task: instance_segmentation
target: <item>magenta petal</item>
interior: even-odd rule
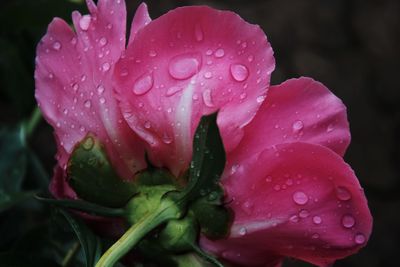
[[[141,3],[137,9],[135,13],[134,17],[132,21],[129,39],[128,45],[130,45],[133,41],[138,31],[144,27],[149,23],[151,22],[150,14],[149,16],[147,5],[145,3]]]
[[[244,133],[244,137],[238,148],[228,155],[229,162],[240,162],[245,159],[260,152],[266,148],[280,143],[303,142],[318,144],[322,145],[331,149],[340,155],[344,155],[347,147],[350,142],[350,134],[345,107],[341,100],[331,93],[324,85],[310,78],[302,77],[298,79],[291,79],[277,86],[271,86],[266,99],[250,124],[245,127]]]
[[[220,110],[218,119],[226,149],[231,150],[240,141],[242,134],[242,127],[248,123],[254,115],[266,94],[274,64],[273,53],[265,35],[259,27],[248,23],[232,12],[220,11],[204,6],[178,8],[152,21],[137,33],[132,43],[128,46],[126,54],[116,65],[116,85],[125,119],[134,131],[148,142],[150,156],[155,165],[168,167],[176,174],[181,173],[187,165],[191,157],[191,144],[194,131],[202,115]]]
[[[236,172],[224,180],[224,186],[228,199],[233,201],[228,205],[233,209],[235,216],[229,239],[214,242],[204,241],[203,245],[210,250],[224,257],[223,251],[239,251],[252,249],[255,255],[264,253],[273,255],[288,256],[304,260],[317,265],[322,266],[354,253],[366,244],[371,232],[372,220],[363,191],[351,168],[344,162],[342,158],[331,150],[319,145],[303,143],[280,144],[265,150],[260,154],[237,166]],[[256,259],[254,255],[250,260],[255,263],[263,264],[267,258],[261,256]]]
[[[114,94],[111,82],[114,65],[120,56],[125,46],[125,6],[123,2],[114,0],[99,0],[97,8],[93,1],[87,1],[91,14],[82,16],[77,12],[72,13],[76,31],[76,35],[64,20],[56,18],[50,24],[46,34],[38,45],[37,52],[35,77],[36,85],[36,98],[47,121],[54,127],[57,139],[63,151],[59,153],[61,167],[65,167],[66,159],[74,147],[89,132],[96,135],[105,145],[111,160],[124,178],[130,178],[138,170],[144,167],[143,150],[140,139],[136,136],[123,119]]]

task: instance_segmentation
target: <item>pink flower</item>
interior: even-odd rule
[[[76,33],[62,20],[57,18],[53,20],[38,47],[36,73],[36,98],[47,121],[54,127],[58,146],[58,166],[50,189],[56,197],[77,197],[66,181],[63,169],[74,146],[90,132],[103,142],[114,166],[123,178],[131,179],[136,172],[145,168],[144,151],[148,152],[153,165],[165,167],[178,176],[186,170],[191,159],[193,134],[201,117],[219,110],[218,122],[227,155],[227,163],[222,180],[228,202],[235,215],[229,238],[218,240],[200,239],[203,248],[234,264],[246,266],[275,266],[286,256],[297,258],[322,266],[354,253],[366,244],[371,232],[372,220],[364,194],[352,170],[342,159],[350,140],[345,105],[323,85],[308,78],[291,79],[280,85],[269,87],[270,77],[275,65],[272,49],[261,29],[244,21],[236,13],[215,10],[205,6],[177,8],[151,22],[145,3],[139,7],[133,20],[128,46],[125,50],[125,28],[126,14],[124,0],[99,0],[97,7],[92,0],[86,0],[91,14],[82,16],[76,11],[72,15]]]

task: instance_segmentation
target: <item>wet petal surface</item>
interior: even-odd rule
[[[150,158],[159,166],[167,166],[177,175],[186,168],[191,156],[191,144],[194,130],[202,115],[220,110],[218,121],[226,148],[229,150],[236,146],[242,135],[242,128],[254,115],[260,104],[259,97],[265,95],[269,84],[270,74],[274,68],[274,61],[271,48],[262,30],[257,26],[249,24],[232,12],[220,11],[201,6],[178,8],[153,21],[139,31],[127,49],[127,53],[116,66],[116,74],[118,93],[125,119],[134,131],[148,142]]]

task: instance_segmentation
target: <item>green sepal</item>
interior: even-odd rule
[[[194,213],[195,216],[198,221],[201,228],[201,232],[210,239],[220,239],[225,237],[229,234],[229,230],[233,219],[233,215],[231,211],[223,206],[217,204],[210,200],[209,195],[208,197],[204,197],[197,200],[190,206],[190,210]]]
[[[219,183],[220,178],[224,169],[226,158],[223,144],[216,120],[217,120],[217,113],[216,113],[202,117],[194,135],[193,146],[193,153],[192,160],[190,164],[189,175],[189,181],[182,193],[184,199],[189,202],[197,199],[215,191],[220,192],[221,185]]]
[[[89,134],[83,141],[76,146],[72,154],[68,163],[67,173],[69,180],[71,186],[81,199],[101,205],[109,207],[123,207],[133,195],[137,192],[135,184],[131,181],[124,181],[114,170],[101,143],[93,136]]]

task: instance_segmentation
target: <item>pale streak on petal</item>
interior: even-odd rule
[[[179,171],[180,167],[185,164],[184,160],[190,158],[191,146],[191,128],[192,108],[194,87],[191,81],[184,90],[179,102],[176,108],[175,119],[174,132],[175,136],[179,136],[179,138],[176,138],[176,151],[180,151],[177,154],[183,158],[178,159],[177,168],[173,172]]]

